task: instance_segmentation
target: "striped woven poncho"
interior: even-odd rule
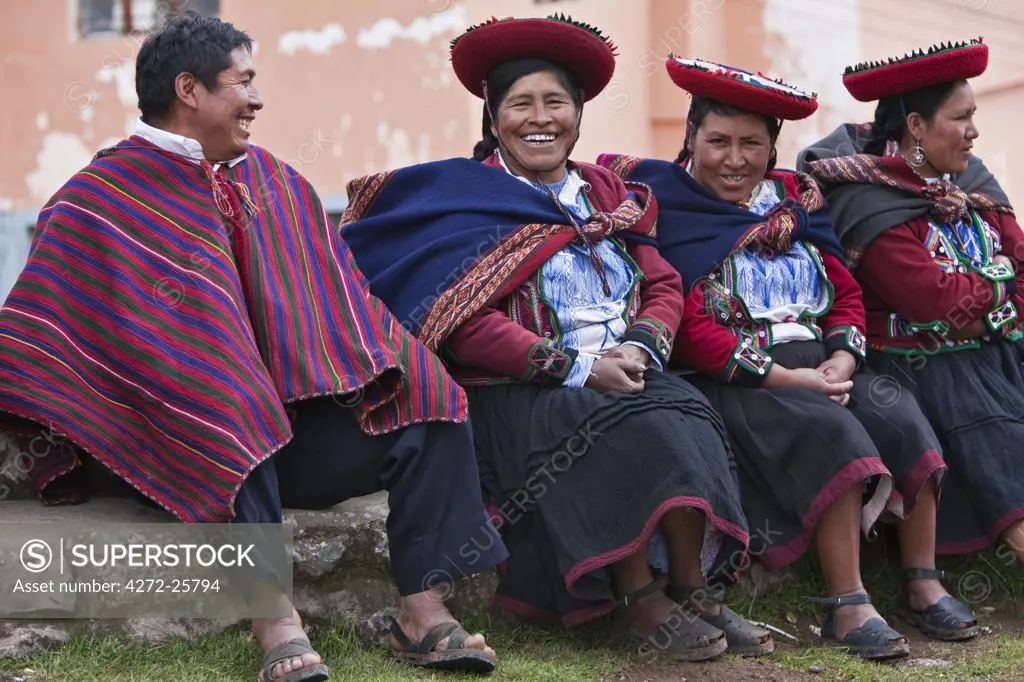
[[[41,211],[28,264],[0,311],[0,415],[3,428],[22,435],[61,433],[75,448],[61,448],[33,462],[32,473],[38,494],[47,500],[47,488],[77,466],[75,447],[87,452],[185,522],[229,521],[235,496],[248,472],[289,440],[292,432],[285,404],[306,397],[342,393],[368,434],[380,434],[414,422],[466,419],[465,396],[436,359],[402,328],[370,290],[308,181],[264,150],[251,146],[244,162],[217,171],[162,150],[135,136],[104,153],[65,184]]]

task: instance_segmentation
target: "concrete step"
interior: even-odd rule
[[[307,622],[329,622],[340,627],[353,628],[367,641],[376,641],[386,633],[386,616],[393,614],[398,595],[390,575],[388,546],[385,526],[388,510],[385,492],[351,500],[325,511],[285,510],[285,522],[293,527],[294,603]],[[121,635],[137,641],[159,641],[174,637],[192,637],[219,632],[239,621],[223,620],[129,618],[94,620],[49,619],[41,620],[0,620],[0,657],[20,658],[42,648],[56,645],[78,634]],[[0,523],[84,523],[97,526],[175,521],[171,515],[126,497],[97,497],[80,506],[47,506],[33,499],[25,500],[6,499],[0,503]],[[494,571],[458,581],[453,587],[447,604],[458,617],[483,613],[489,608],[498,579]]]

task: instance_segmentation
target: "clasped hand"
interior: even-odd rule
[[[628,344],[616,347],[608,351],[592,365],[591,373],[586,382],[586,386],[601,393],[616,392],[632,394],[641,393],[644,389],[643,375],[651,361],[651,356],[647,351],[637,346]]]
[[[847,351],[835,351],[832,356],[814,369],[808,368],[787,369],[778,365],[772,365],[764,385],[769,388],[779,388],[783,387],[807,389],[824,395],[842,406],[848,405],[853,384],[851,378],[856,368],[856,362],[853,355]]]

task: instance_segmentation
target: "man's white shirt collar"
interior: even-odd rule
[[[134,134],[142,138],[166,151],[183,156],[198,163],[205,159],[201,145],[197,140],[163,130],[145,123],[140,117],[136,123]],[[245,159],[248,155],[244,154],[227,162],[227,167],[232,167]],[[213,165],[215,170],[221,164],[217,163]]]

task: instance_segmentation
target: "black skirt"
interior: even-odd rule
[[[467,388],[484,496],[511,555],[503,569],[495,602],[521,616],[559,620],[568,628],[608,613],[615,605],[609,565],[646,547],[666,511],[681,507],[702,511],[707,521],[707,537],[714,537],[720,567],[744,563],[748,536],[722,422],[699,393],[686,382],[665,372],[647,371],[642,395],[602,394],[586,388],[543,389],[518,383]]]
[[[703,392],[725,421],[738,467],[741,494],[751,536],[750,553],[772,571],[787,566],[806,553],[823,512],[853,485],[866,487],[861,529],[868,534],[886,508],[898,517],[909,513],[922,485],[932,477],[939,484],[944,468],[937,437],[912,397],[905,393],[879,399],[877,377],[865,368],[852,377],[854,385],[848,406],[841,406],[821,394],[805,389],[774,389],[738,387],[699,374],[686,377]],[[807,341],[781,344],[770,351],[774,361],[786,368],[815,368],[827,359],[822,343]]]
[[[879,352],[871,355],[870,364],[887,383],[886,391],[889,395],[901,392],[913,394],[938,434],[949,470],[943,485],[942,498],[938,509],[937,552],[943,554],[962,554],[980,550],[995,542],[1010,525],[1024,518],[1024,342],[986,341],[981,348],[928,355],[904,356]]]

